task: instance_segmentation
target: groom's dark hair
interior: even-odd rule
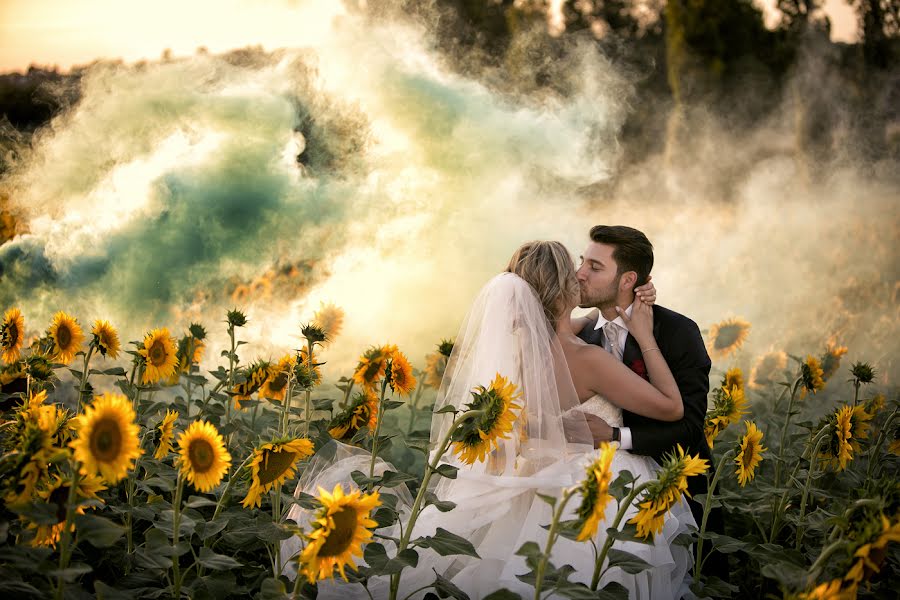
[[[653,266],[654,261],[652,244],[643,232],[627,226],[618,226],[596,225],[590,229],[590,237],[593,242],[609,245],[615,247],[612,256],[618,265],[617,275],[633,270],[637,275],[635,287],[645,284]]]

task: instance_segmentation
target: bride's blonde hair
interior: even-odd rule
[[[550,325],[555,328],[561,313],[570,302],[578,297],[579,291],[573,261],[568,251],[561,243],[554,241],[531,241],[524,244],[515,251],[510,260],[506,271],[516,274],[526,281],[536,292]]]

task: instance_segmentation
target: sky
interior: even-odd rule
[[[260,45],[267,50],[283,47],[303,47],[322,31],[308,25],[318,20],[312,12],[321,10],[296,0],[157,0],[153,3],[130,0],[0,0],[0,72],[26,69],[30,65],[69,67],[88,63],[99,58],[121,58],[127,62],[159,58],[167,48],[176,56],[191,55],[201,46],[214,53],[252,45]],[[857,24],[854,13],[845,0],[826,0],[825,8],[832,21],[832,39],[851,42],[857,35]],[[778,17],[772,10],[776,0],[755,0],[768,12],[767,25],[774,26]]]

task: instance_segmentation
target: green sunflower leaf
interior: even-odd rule
[[[201,547],[198,560],[201,565],[212,570],[228,570],[238,568],[242,566],[240,562],[229,556],[218,554],[205,547]]]
[[[617,567],[632,575],[638,573],[651,567],[649,563],[631,553],[617,549],[611,548],[608,553],[609,562],[608,568]]]
[[[480,558],[471,542],[463,537],[456,535],[438,526],[435,536],[426,536],[415,541],[417,546],[434,549],[440,556],[461,555],[466,555]]]
[[[115,544],[118,539],[125,534],[125,527],[112,522],[109,519],[89,514],[77,515],[75,519],[75,525],[78,538],[88,541],[92,545],[97,548],[106,548]]]

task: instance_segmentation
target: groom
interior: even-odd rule
[[[687,317],[658,305],[653,305],[654,333],[657,344],[673,375],[681,394],[684,406],[684,417],[678,422],[664,422],[623,411],[624,428],[611,427],[599,417],[586,413],[595,444],[604,441],[619,441],[621,449],[652,457],[662,464],[664,455],[675,450],[679,443],[686,453],[695,454],[712,462],[711,455],[703,433],[709,387],[710,360],[697,325]],[[616,313],[616,306],[625,308],[629,317],[635,297],[634,288],[646,283],[653,265],[653,247],[644,233],[630,227],[597,225],[590,230],[591,240],[583,254],[577,273],[581,291],[581,308],[599,308],[600,315],[596,325],[587,324],[578,335],[583,341],[603,347],[641,376],[647,378],[647,372],[638,343],[626,330],[624,322]],[[727,563],[722,564],[723,555],[714,552],[705,570],[727,581]],[[707,479],[703,475],[688,478],[688,491],[693,496],[707,492]],[[721,532],[721,515],[717,511],[708,522],[708,529]],[[689,499],[691,510],[698,524],[702,517],[702,505]]]

